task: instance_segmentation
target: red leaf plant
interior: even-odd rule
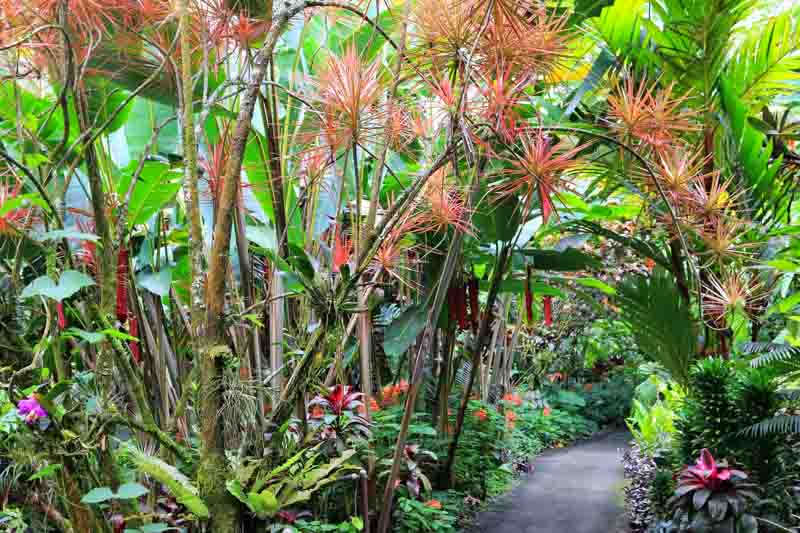
[[[753,484],[745,482],[748,477],[745,472],[727,467],[726,463],[716,461],[708,449],[703,449],[694,465],[686,467],[680,474],[675,492],[671,503],[676,509],[674,520],[683,532],[685,526],[697,531],[704,530],[718,524],[725,524],[725,531],[754,532],[758,529],[755,518],[745,512],[747,504],[757,497]]]

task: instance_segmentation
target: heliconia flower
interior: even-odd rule
[[[546,417],[551,415],[552,411],[550,407],[546,406],[543,408],[542,415]]]
[[[545,326],[552,326],[553,322],[552,297],[552,296],[547,295],[543,297],[544,315],[544,322]]]
[[[469,296],[470,316],[470,320],[473,334],[477,334],[478,330],[478,325],[480,313],[479,298],[479,284],[478,280],[475,276],[471,276],[468,281],[467,285]]]
[[[337,229],[334,240],[334,248],[332,262],[332,271],[336,273],[340,272],[341,267],[349,263],[353,252],[353,242],[349,239],[344,239],[341,234],[340,230]]]
[[[127,248],[123,245],[119,250],[116,278],[117,285],[116,300],[116,315],[118,320],[123,323],[127,320],[129,312],[128,292],[129,278],[129,253]]]
[[[648,271],[652,271],[655,267],[656,265],[656,261],[649,257],[647,259],[646,257],[644,264]]]
[[[528,266],[526,270],[525,298],[525,302],[526,318],[528,325],[533,325],[533,295],[531,287],[532,277],[532,267]]]
[[[563,175],[581,163],[577,155],[589,145],[585,144],[569,149],[563,141],[555,144],[543,129],[537,128],[520,136],[518,140],[520,149],[511,160],[512,168],[503,171],[499,174],[503,179],[492,188],[499,198],[515,197],[521,193],[525,199],[523,211],[524,216],[530,207],[534,195],[538,195],[541,207],[543,221],[546,222],[555,210],[552,198],[560,189],[568,189],[570,185]]]
[[[486,421],[488,417],[487,412],[483,409],[478,409],[478,410],[474,412],[474,416],[480,421]]]
[[[319,419],[324,417],[325,413],[323,408],[319,406],[314,406],[311,411],[310,416],[315,419]]]
[[[427,501],[424,505],[430,508],[439,510],[443,508],[442,503],[436,499],[432,499]]]
[[[63,302],[59,301],[56,304],[57,322],[58,328],[62,331],[67,328],[67,322],[63,306]]]
[[[136,340],[129,341],[129,346],[134,360],[138,365],[141,361],[141,349],[140,342]],[[132,337],[136,337],[138,340],[139,334],[138,319],[135,317],[130,317],[129,333]]]
[[[36,394],[32,394],[26,399],[19,402],[17,406],[17,413],[22,417],[29,426],[41,418],[44,418],[48,416],[47,412],[40,404]]]

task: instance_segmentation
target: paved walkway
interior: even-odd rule
[[[625,531],[622,507],[623,470],[621,463],[621,449],[625,447],[631,436],[624,432],[616,432],[567,448],[548,451],[536,460],[534,473],[517,488],[498,499],[489,510],[479,515],[475,532],[488,533],[616,533]]]

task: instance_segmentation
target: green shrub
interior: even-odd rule
[[[456,517],[448,512],[439,500],[431,500],[425,503],[416,500],[400,497],[397,502],[395,517],[395,531],[402,533],[428,532],[443,533],[455,532]]]
[[[674,418],[675,414],[666,403],[659,401],[648,407],[638,400],[634,400],[631,416],[627,421],[627,425],[643,452],[652,457],[660,455],[671,446],[675,432]]]
[[[656,472],[650,490],[650,496],[651,508],[656,517],[660,519],[667,519],[671,512],[669,502],[673,495],[676,483],[673,477],[673,473],[670,469],[659,468]]]

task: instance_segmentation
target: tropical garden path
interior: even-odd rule
[[[567,448],[548,451],[536,460],[534,473],[521,485],[501,498],[487,511],[479,515],[475,531],[483,533],[616,533],[625,531],[622,506],[623,471],[620,459],[622,450],[630,438],[628,433],[619,431]]]

